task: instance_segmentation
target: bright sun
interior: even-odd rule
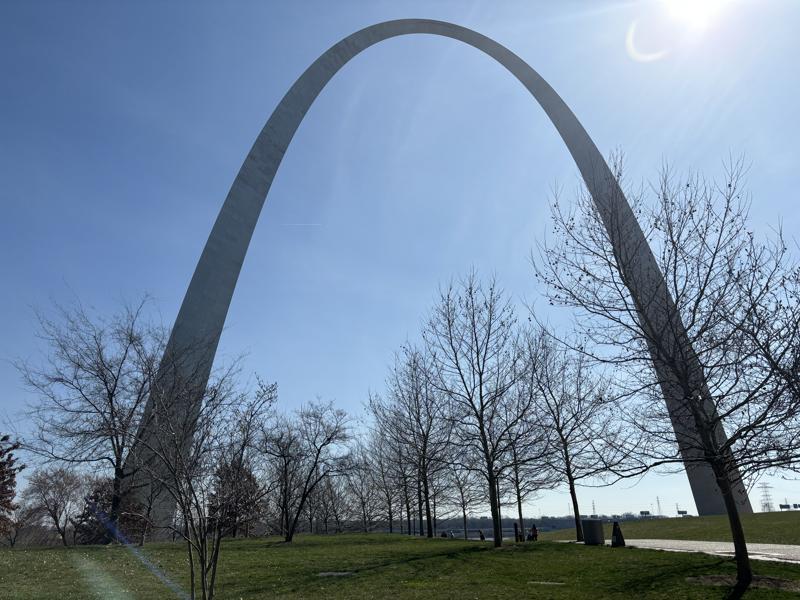
[[[662,0],[668,12],[672,18],[683,22],[696,29],[705,29],[713,18],[729,0]]]
[[[662,42],[660,49],[652,51],[643,51],[637,48],[636,35],[639,20],[635,19],[630,23],[625,42],[626,50],[630,58],[638,62],[653,62],[661,59],[668,55],[678,46],[686,40],[702,38],[719,14],[728,5],[734,0],[660,0],[660,6],[667,17],[674,22],[672,26],[663,27],[670,33],[671,40]],[[695,35],[683,36],[680,32],[688,30]]]

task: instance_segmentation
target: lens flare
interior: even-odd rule
[[[682,22],[688,25],[694,29],[701,30],[707,28],[713,19],[730,0],[662,0],[669,15],[674,19]]]
[[[665,48],[655,52],[645,52],[641,51],[637,48],[635,40],[636,30],[638,23],[637,21],[633,21],[628,30],[626,37],[626,50],[629,57],[638,62],[651,62],[659,60],[668,55],[669,51]]]

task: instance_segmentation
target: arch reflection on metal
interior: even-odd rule
[[[662,346],[675,350],[667,356],[657,348],[650,348],[656,370],[661,376],[663,390],[699,514],[722,514],[726,510],[712,470],[704,463],[695,443],[698,433],[682,399],[685,393],[662,365],[679,360],[693,375],[693,390],[707,391],[699,363],[694,355],[659,268],[625,196],[598,149],[572,112],[545,80],[519,57],[492,39],[466,28],[446,22],[421,19],[404,19],[375,24],[346,37],[321,55],[298,79],[277,106],[251,148],[231,188],[212,229],[186,293],[169,340],[165,356],[179,356],[193,347],[190,364],[180,366],[205,386],[244,258],[265,199],[290,141],[312,103],[331,78],[354,56],[382,40],[409,34],[432,34],[459,40],[491,56],[517,78],[543,108],[569,150],[596,205],[614,247],[623,280],[629,288],[643,326],[666,342]],[[140,428],[140,436],[158,436],[154,423],[154,399],[150,398]],[[190,423],[199,400],[195,396],[179,404],[172,418]],[[744,512],[751,512],[748,497],[735,469],[731,476],[737,503]],[[139,444],[132,455],[131,467],[153,457],[146,445]],[[158,510],[167,518],[175,510],[166,501]],[[716,434],[721,441],[726,437],[720,425]]]

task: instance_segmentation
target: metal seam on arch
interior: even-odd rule
[[[446,22],[422,19],[402,19],[375,24],[349,35],[322,54],[296,81],[282,99],[259,134],[238,173],[215,222],[189,285],[169,339],[165,356],[175,356],[203,342],[203,351],[194,353],[188,370],[204,384],[207,380],[245,254],[273,179],[292,138],[309,108],[330,79],[351,59],[370,46],[389,38],[411,34],[431,34],[455,39],[474,47],[495,59],[517,78],[542,107],[569,150],[604,222],[623,268],[623,275],[643,319],[658,323],[677,324],[678,332],[683,331],[678,314],[651,250],[623,193],[601,154],[576,117],[548,83],[522,59],[499,43],[470,29]],[[711,470],[699,464],[687,471],[699,514],[720,514],[725,510]],[[679,442],[695,435],[676,415],[674,389],[663,388]],[[153,398],[146,407],[139,434],[152,435]],[[190,419],[196,404],[181,406],[176,418]],[[750,512],[746,491],[740,484],[738,500],[742,510]],[[147,451],[140,445],[134,452],[133,462],[147,460]],[[696,367],[700,364],[689,347],[686,360]],[[692,455],[681,445],[684,458],[691,459]],[[720,426],[716,434],[724,436]]]

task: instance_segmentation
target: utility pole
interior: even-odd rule
[[[773,512],[774,508],[772,502],[771,492],[772,486],[766,482],[761,482],[758,487],[761,491],[761,512]]]

